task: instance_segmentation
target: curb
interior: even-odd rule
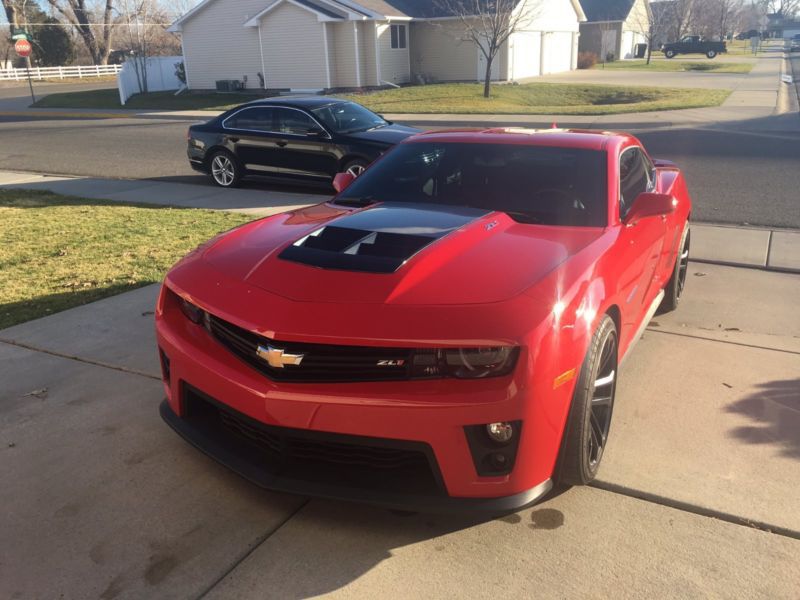
[[[125,118],[129,118],[136,115],[127,115],[115,113],[89,112],[84,113],[64,112],[34,112],[35,108],[30,110],[10,111],[0,111],[0,116],[13,116],[33,118],[67,118],[102,119]]]

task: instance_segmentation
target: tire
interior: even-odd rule
[[[362,159],[353,159],[346,163],[343,169],[344,172],[351,173],[354,177],[358,177],[362,174],[369,164],[368,162]]]
[[[558,484],[569,486],[588,484],[596,477],[608,438],[616,390],[618,338],[617,328],[612,318],[605,314],[594,334],[582,365],[579,378],[576,385],[564,433],[555,477]]]
[[[243,176],[243,170],[235,156],[226,150],[218,150],[213,153],[209,160],[209,172],[212,180],[217,185],[224,188],[233,188],[238,186]]]
[[[670,49],[669,49],[665,51],[665,56],[666,58],[671,59],[675,57],[676,56],[676,52],[674,50]]]
[[[689,224],[687,223],[683,231],[672,274],[665,288],[665,295],[659,307],[659,313],[674,311],[678,306],[684,289],[688,267],[690,244],[690,235]]]
[[[712,50],[708,50],[706,53],[707,58],[709,59],[713,59],[717,55],[716,51]]]

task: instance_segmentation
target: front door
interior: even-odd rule
[[[329,135],[316,120],[303,111],[295,108],[282,107],[274,109],[276,117],[275,124],[276,132],[279,137],[279,165],[282,173],[288,175],[321,178],[330,178],[337,172],[338,160],[335,147]]]

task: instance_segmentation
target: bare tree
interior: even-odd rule
[[[633,25],[636,29],[636,32],[643,36],[647,45],[646,65],[651,63],[653,48],[660,40],[669,37],[670,33],[669,29],[675,25],[675,15],[665,1],[660,3],[655,6],[650,3],[645,3],[645,11],[637,13],[633,20]]]
[[[501,49],[512,34],[525,29],[537,16],[541,0],[433,0],[439,7],[459,20],[463,28],[463,38],[473,42],[484,56],[486,64],[483,95],[487,99],[490,95],[492,66]]]
[[[721,39],[732,33],[740,19],[743,8],[743,0],[706,0],[696,6],[694,22],[694,33],[709,37],[717,37]]]
[[[114,0],[100,0],[97,6],[88,5],[86,0],[47,0],[48,5],[63,16],[77,31],[84,43],[95,64],[106,64],[111,50],[111,44],[114,4]]]

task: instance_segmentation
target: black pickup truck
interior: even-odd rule
[[[672,58],[679,54],[705,54],[707,58],[712,59],[718,54],[727,52],[727,48],[725,42],[707,41],[702,40],[700,36],[685,36],[680,41],[667,43],[662,46],[662,50],[666,58]]]

